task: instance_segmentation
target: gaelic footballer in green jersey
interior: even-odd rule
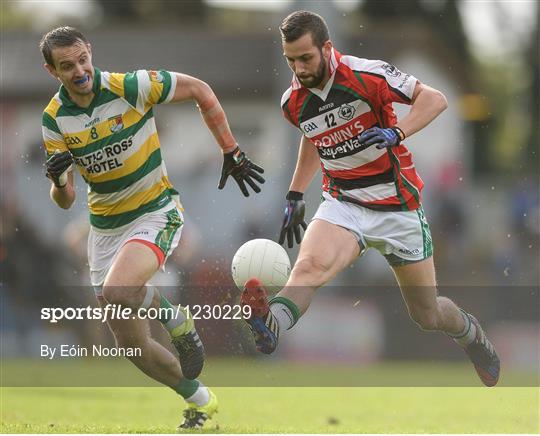
[[[47,176],[52,182],[50,196],[60,208],[69,209],[75,198],[71,168],[74,163],[88,186],[88,205],[90,213],[89,260],[91,279],[100,305],[115,304],[129,307],[134,311],[153,309],[161,310],[159,320],[170,334],[172,343],[179,355],[179,360],[150,337],[147,319],[136,317],[108,322],[118,345],[126,344],[141,347],[143,356],[129,359],[146,374],[173,389],[188,402],[181,428],[200,428],[217,410],[217,398],[195,378],[201,373],[204,362],[204,347],[193,322],[184,309],[171,304],[149,281],[178,243],[183,225],[182,210],[162,159],[153,110],[156,104],[193,100],[197,103],[204,121],[223,153],[224,159],[218,188],[223,189],[229,176],[233,177],[244,195],[249,196],[247,185],[256,192],[260,191],[259,183],[264,183],[262,168],[252,163],[239,148],[231,132],[224,112],[212,89],[204,82],[183,74],[162,70],[140,70],[124,74],[101,71],[92,65],[92,49],[84,35],[74,28],[62,27],[45,34],[39,46],[45,59],[45,69],[61,82],[61,86],[44,110],[42,126],[44,143],[47,154]]]
[[[61,86],[60,90],[51,100],[43,113],[43,134],[45,147],[49,158],[56,151],[70,151],[84,181],[88,184],[88,203],[91,225],[101,229],[112,229],[122,227],[142,215],[162,207],[176,192],[168,179],[160,148],[152,107],[156,104],[170,102],[176,86],[176,76],[166,71],[138,71],[134,73],[122,74],[102,72],[95,67],[92,88],[95,95],[89,108],[82,108],[72,101],[65,87]]]
[[[153,109],[154,105],[172,101],[177,83],[177,74],[166,71],[150,71],[142,70],[125,74],[103,72],[94,67],[92,91],[94,95],[89,107],[82,108],[72,101],[64,84],[51,100],[44,111],[42,128],[45,147],[49,158],[57,151],[69,151],[84,180],[89,185],[88,198],[91,224],[97,228],[112,229],[127,224],[143,214],[157,209],[169,198],[177,194],[170,182],[161,156],[160,145],[155,123]],[[261,181],[261,177],[254,173],[247,176]],[[228,148],[234,150],[236,146]]]

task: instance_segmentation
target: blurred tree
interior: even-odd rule
[[[470,86],[472,92],[462,97],[468,97],[467,102],[483,100],[485,107],[484,116],[470,118],[466,112],[472,107],[461,104],[465,110],[462,115],[471,136],[471,144],[473,148],[473,170],[475,174],[499,171],[516,171],[520,168],[532,169],[538,171],[540,164],[539,150],[540,126],[540,74],[539,47],[540,7],[536,4],[536,24],[528,46],[519,47],[511,64],[501,60],[472,56],[459,8],[460,4],[465,0],[364,0],[359,6],[359,11],[377,22],[391,21],[394,27],[415,20],[428,27],[434,36],[447,47],[449,55],[453,55],[460,63],[454,67]],[[494,2],[492,6],[498,21],[498,26],[504,34],[512,33],[511,28],[505,28],[506,18],[506,10],[500,3]],[[529,75],[517,83],[512,78],[516,73],[516,68]],[[520,85],[526,83],[526,89],[521,89]]]
[[[425,2],[418,0],[404,0],[400,1],[390,0],[366,0],[360,4],[361,11],[370,16],[382,18],[383,17],[397,17],[395,16],[411,18],[411,16],[416,17],[425,15],[426,11],[424,4]]]
[[[97,0],[104,12],[105,21],[112,22],[123,22],[135,20],[139,22],[167,23],[176,22],[180,22],[184,24],[197,25],[204,21],[207,10],[207,6],[203,0],[177,0],[173,1],[167,0]]]
[[[0,29],[3,31],[13,29],[29,27],[32,21],[30,16],[24,13],[16,8],[13,2],[0,1]]]
[[[423,0],[365,0],[360,5],[360,11],[364,14],[378,20],[382,20],[387,19],[397,21],[409,22],[413,19],[420,20],[430,27],[433,33],[451,49],[460,56],[462,61],[468,64],[471,62],[471,58],[467,38],[459,11],[458,6],[459,2],[456,0],[439,0],[435,1]]]
[[[438,33],[454,50],[457,53],[461,56],[461,60],[467,64],[471,64],[471,55],[468,43],[468,39],[466,34],[458,7],[458,0],[448,0],[443,2],[444,5],[440,13],[433,16],[430,24],[434,32]]]
[[[135,7],[135,2],[130,0],[119,2],[121,1],[117,1],[97,0],[97,2],[101,7],[103,9],[105,21],[119,21],[130,20],[137,17],[137,11]]]
[[[531,33],[531,37],[528,49],[526,53],[526,62],[530,69],[532,76],[532,80],[530,98],[529,124],[530,128],[526,146],[526,152],[523,157],[524,165],[530,168],[538,174],[540,166],[540,152],[539,148],[540,144],[540,49],[539,45],[540,37],[540,5],[536,4],[536,24],[534,29]]]

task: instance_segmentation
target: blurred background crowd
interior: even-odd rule
[[[539,31],[540,9],[536,1],[396,0],[240,2],[213,0],[166,1],[162,0],[87,0],[75,2],[1,2],[1,128],[0,241],[3,356],[36,356],[37,342],[79,340],[95,333],[95,325],[80,329],[45,326],[38,317],[41,306],[94,304],[86,265],[86,188],[80,176],[76,178],[78,199],[69,212],[57,208],[49,198],[49,182],[44,176],[44,153],[41,141],[41,112],[59,86],[44,70],[38,45],[41,35],[55,26],[67,24],[81,28],[92,43],[94,65],[103,70],[122,72],[143,68],[184,72],[209,82],[220,99],[238,142],[251,158],[265,169],[266,182],[261,193],[245,199],[231,181],[223,192],[217,190],[222,157],[194,104],[165,105],[156,109],[157,126],[170,179],[178,190],[187,213],[181,244],[156,282],[185,302],[197,303],[234,302],[239,297],[230,277],[230,263],[236,249],[247,240],[260,237],[276,240],[281,222],[283,201],[296,161],[299,134],[282,117],[278,101],[292,79],[281,50],[279,23],[290,11],[307,8],[326,17],[335,47],[343,53],[374,59],[383,59],[445,93],[450,108],[426,129],[406,141],[425,184],[424,207],[431,227],[441,293],[450,294],[485,318],[507,360],[538,368],[540,214],[539,176],[540,100]],[[349,322],[352,337],[326,337],[333,346],[355,343],[350,355],[339,354],[349,360],[430,356],[453,358],[458,352],[429,339],[430,346],[398,348],[409,323],[390,269],[377,253],[368,253],[324,290],[281,355],[296,358],[335,356],[335,350],[323,349],[317,324]],[[241,340],[233,332],[226,342],[209,323],[205,335],[215,353],[230,353]],[[306,194],[309,218],[317,208],[320,196],[320,176]],[[530,350],[526,357],[516,357],[515,337],[527,338],[521,347]],[[408,338],[420,344],[425,339],[412,326]],[[396,106],[398,116],[409,109]],[[288,251],[294,262],[297,248]]]

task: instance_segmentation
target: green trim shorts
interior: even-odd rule
[[[383,212],[365,208],[355,204],[339,201],[323,191],[323,200],[312,220],[320,219],[347,229],[355,236],[361,248],[360,257],[371,247],[379,251],[387,260],[391,266],[400,266],[425,260],[433,255],[433,245],[430,230],[421,205],[417,210],[409,211]]]
[[[178,245],[180,238],[184,221],[182,212],[176,202],[171,200],[164,207],[141,216],[132,222],[118,229],[106,230],[91,227],[88,239],[88,261],[90,269],[90,279],[97,297],[101,295],[101,288],[108,272],[114,262],[119,251],[125,244],[131,241],[136,241],[148,246],[153,250],[157,257],[160,268],[164,265],[167,258]]]

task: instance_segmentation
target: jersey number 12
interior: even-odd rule
[[[337,124],[335,121],[335,118],[333,113],[332,113],[325,115],[325,118],[324,118],[328,128],[334,127],[338,125]]]

